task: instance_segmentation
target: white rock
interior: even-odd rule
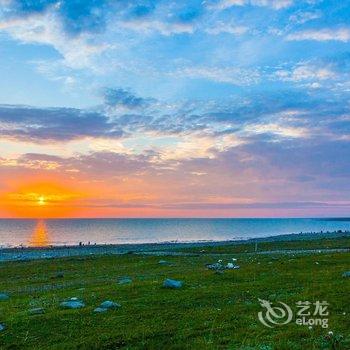
[[[77,309],[85,307],[85,304],[81,301],[73,300],[69,300],[61,303],[60,306],[63,308],[73,309]]]
[[[163,282],[163,286],[164,288],[177,289],[181,288],[183,286],[183,282],[181,281],[171,279],[167,279]]]
[[[109,309],[105,308],[98,307],[94,309],[95,314],[96,313],[100,313],[107,312],[107,310]]]
[[[108,309],[117,308],[121,307],[121,305],[115,302],[107,300],[108,301],[105,301],[100,304],[100,308]]]

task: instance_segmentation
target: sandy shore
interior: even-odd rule
[[[5,248],[0,249],[0,262],[5,261],[23,261],[39,259],[45,259],[65,257],[76,256],[103,255],[110,254],[121,254],[144,253],[148,254],[167,253],[177,254],[176,250],[180,248],[191,247],[210,246],[230,244],[239,244],[259,242],[272,242],[283,241],[306,240],[314,240],[326,238],[333,238],[350,237],[350,231],[339,231],[335,232],[302,233],[294,234],[280,235],[243,240],[227,241],[209,241],[187,242],[173,242],[151,243],[129,244],[94,245],[35,247]]]

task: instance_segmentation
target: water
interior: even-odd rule
[[[284,234],[304,232],[318,232],[323,231],[350,230],[350,218],[348,219],[54,219],[44,220],[10,219],[0,219],[0,246],[21,246],[75,245],[81,242],[94,244],[145,243],[177,241],[182,242],[208,240],[232,240],[253,238]]]

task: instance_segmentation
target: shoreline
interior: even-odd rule
[[[212,241],[176,242],[140,243],[107,244],[85,245],[57,246],[39,247],[8,247],[0,248],[0,262],[11,261],[25,261],[41,259],[51,259],[56,258],[101,255],[114,255],[138,253],[144,253],[148,254],[153,253],[170,251],[181,248],[203,247],[210,246],[237,245],[241,244],[273,242],[285,242],[305,240],[314,240],[350,237],[350,231],[336,231],[334,232],[296,233],[254,238],[234,240]]]

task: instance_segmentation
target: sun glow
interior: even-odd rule
[[[48,232],[45,221],[40,219],[37,223],[35,228],[29,241],[29,245],[33,247],[44,247],[49,245],[50,241]]]
[[[45,197],[44,196],[40,196],[38,199],[38,204],[41,205],[45,205],[46,204]]]
[[[6,193],[4,203],[8,211],[13,215],[17,217],[46,218],[64,217],[72,215],[75,210],[77,202],[85,196],[81,193],[73,190],[67,186],[57,184],[49,182],[43,182],[39,183],[32,183],[15,188],[10,192]]]

